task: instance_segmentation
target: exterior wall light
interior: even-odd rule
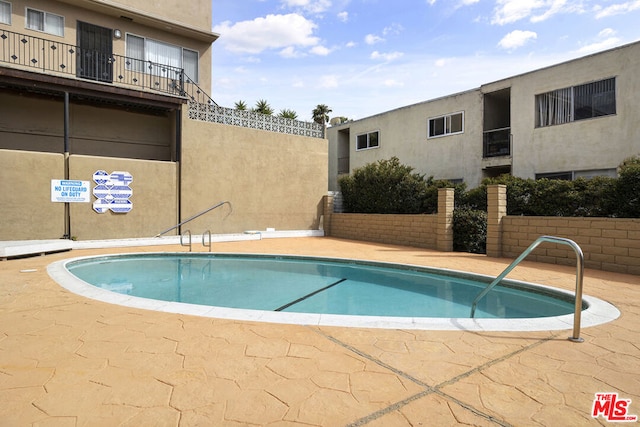
[[[122,37],[122,34],[120,30],[119,29],[115,29],[114,32],[114,38],[119,39]]]

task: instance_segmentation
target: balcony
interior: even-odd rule
[[[54,84],[56,92],[61,92],[60,87],[67,87],[69,82],[86,82],[99,84],[102,98],[109,98],[103,93],[133,89],[139,92],[134,95],[157,107],[166,107],[166,104],[156,100],[150,100],[148,94],[172,96],[171,103],[188,103],[189,118],[198,120],[283,133],[320,138],[324,138],[324,125],[313,122],[306,122],[261,114],[251,111],[242,111],[218,106],[198,85],[185,75],[183,69],[161,64],[94,50],[82,49],[76,46],[4,30],[0,30],[0,77],[13,82],[19,81],[22,86],[30,86],[25,81],[25,76],[10,76],[2,67],[12,70],[36,72],[38,77],[43,76]],[[59,77],[73,79],[64,82],[60,81]],[[82,97],[91,97],[84,91]],[[91,92],[97,92],[93,86]]]
[[[106,84],[142,91],[181,97],[195,102],[216,105],[211,98],[183,73],[183,69],[161,64],[94,50],[82,49],[77,46],[0,29],[0,65],[7,64],[14,68]]]
[[[511,140],[510,127],[505,128],[497,129],[486,131],[483,134],[483,158],[487,158],[505,156],[511,156]]]

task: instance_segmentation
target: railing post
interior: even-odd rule
[[[323,228],[326,237],[331,235],[331,221],[334,210],[334,194],[328,194],[323,197],[324,201],[323,206],[323,222],[321,225]]]
[[[453,226],[454,196],[454,189],[450,188],[440,188],[438,191],[438,209],[437,218],[436,245],[438,251],[449,252],[453,251]]]
[[[185,76],[184,69],[182,69],[180,73],[180,94],[181,96],[185,96],[186,95],[185,80]]]
[[[490,257],[502,257],[502,223],[503,219],[507,214],[507,208],[506,185],[498,184],[500,185],[491,185],[487,186],[487,227],[486,250],[486,255]]]

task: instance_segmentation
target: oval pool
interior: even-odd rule
[[[416,266],[329,258],[316,258],[278,255],[182,253],[146,253],[79,258],[52,264],[50,274],[64,287],[86,296],[113,303],[157,310],[248,320],[264,320],[272,322],[353,326],[404,327],[427,329],[474,329],[495,330],[532,329],[570,329],[573,321],[574,298],[572,292],[511,280],[504,280],[478,303],[475,318],[470,318],[470,306],[476,296],[493,278],[474,274]],[[600,323],[617,318],[617,310],[603,301],[588,297],[583,297],[582,325],[588,326],[590,314],[595,314]]]

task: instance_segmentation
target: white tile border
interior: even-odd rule
[[[81,296],[108,303],[129,307],[165,312],[231,320],[323,326],[396,329],[429,330],[500,331],[538,331],[569,330],[573,328],[574,314],[553,317],[504,319],[448,318],[408,317],[339,315],[331,314],[293,313],[229,308],[155,300],[120,294],[93,286],[71,274],[66,267],[66,263],[95,256],[72,258],[52,263],[47,267],[48,275],[62,287]],[[581,328],[590,327],[613,321],[620,316],[619,310],[609,302],[583,294],[583,298],[590,306],[581,312]],[[535,285],[540,287],[571,294],[566,291],[541,285]],[[273,254],[273,256],[283,256],[283,254]],[[259,254],[266,257],[271,254]],[[322,257],[304,257],[322,259]],[[119,256],[128,254],[113,254]],[[245,256],[249,254],[237,254]]]

